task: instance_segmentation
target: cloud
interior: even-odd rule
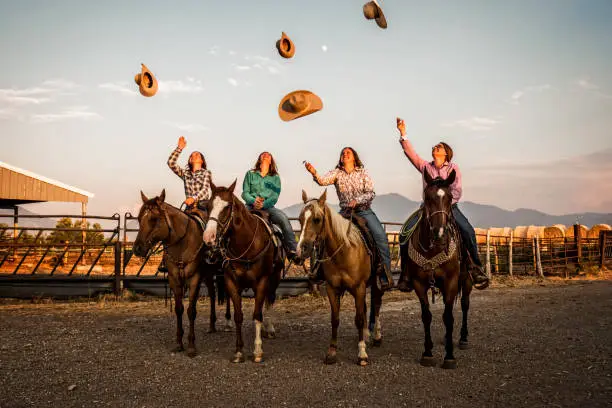
[[[33,123],[49,123],[62,121],[76,119],[81,120],[85,120],[100,119],[103,117],[97,113],[90,111],[88,106],[78,106],[69,108],[60,113],[33,114],[29,117]]]
[[[253,56],[249,56],[245,56],[245,60],[249,61],[253,63],[252,67],[258,69],[262,69],[266,68],[269,73],[275,75],[279,74],[284,70],[284,66],[277,61],[271,59],[267,57],[257,55]]]
[[[16,115],[16,111],[14,109],[10,108],[3,108],[5,109],[0,109],[0,119],[3,119],[10,118]]]
[[[236,52],[232,50],[229,50],[228,53],[228,55],[232,56],[236,55]]]
[[[327,45],[322,45],[321,48],[323,52],[327,52],[328,48]]]
[[[458,128],[462,128],[467,130],[476,131],[487,131],[491,130],[501,122],[496,119],[491,118],[477,117],[473,117],[471,118],[458,120],[450,123],[445,124],[441,125],[445,127]]]
[[[499,163],[494,166],[463,167],[464,191],[470,196],[465,199],[478,202],[492,202],[491,198],[495,196],[495,204],[508,208],[538,208],[544,211],[557,214],[592,211],[612,213],[612,162],[608,159],[612,153],[612,147],[592,153],[550,161],[519,163]]]
[[[251,70],[252,67],[247,65],[241,65],[233,64],[234,68],[238,71],[246,71]]]
[[[543,85],[528,86],[516,91],[511,95],[510,99],[510,103],[516,105],[520,104],[520,100],[528,94],[533,93],[540,93],[553,88],[548,84],[541,84]]]
[[[120,93],[125,95],[134,96],[138,95],[137,88],[129,87],[127,82],[116,82],[114,83],[105,83],[97,85],[99,88]]]
[[[179,80],[158,81],[159,87],[159,91],[165,94],[172,93],[198,93],[203,91],[204,89],[200,80],[197,80],[189,76],[185,81]]]
[[[185,132],[192,133],[208,131],[210,129],[209,128],[203,125],[199,124],[179,123],[173,122],[163,122],[163,124],[173,127]]]
[[[238,81],[236,79],[232,78],[228,78],[227,80],[229,84],[235,87],[239,86],[238,85]]]
[[[583,77],[576,80],[575,83],[578,87],[585,91],[593,94],[604,99],[612,99],[612,95],[601,91],[599,86],[593,82],[591,80],[589,77]]]
[[[220,49],[220,47],[216,45],[214,45],[209,49],[208,53],[212,55],[218,55],[218,53]]]

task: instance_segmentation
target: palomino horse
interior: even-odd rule
[[[434,286],[441,290],[445,307],[443,316],[446,332],[445,346],[446,352],[442,368],[456,369],[456,361],[453,354],[453,305],[457,296],[462,292],[461,303],[463,319],[459,347],[464,350],[468,345],[467,321],[469,306],[469,298],[472,288],[472,282],[467,271],[466,262],[460,262],[461,241],[459,233],[453,219],[451,210],[452,196],[449,187],[455,180],[456,174],[454,169],[446,179],[437,178],[433,180],[426,170],[424,175],[427,186],[424,191],[423,217],[407,242],[401,246],[402,273],[412,280],[414,290],[420,301],[425,334],[424,351],[420,361],[422,366],[432,366],[436,365],[432,352],[433,345],[430,329],[432,319],[427,294],[430,289],[434,290]]]
[[[141,192],[143,203],[138,216],[139,230],[133,246],[134,255],[145,257],[157,242],[161,241],[165,248],[168,271],[168,281],[174,295],[177,321],[177,346],[175,351],[183,351],[183,334],[182,315],[184,310],[183,301],[185,286],[189,287],[189,305],[187,311],[190,324],[188,338],[187,356],[193,357],[196,353],[195,343],[194,324],[196,316],[196,304],[200,288],[201,278],[205,279],[211,302],[210,321],[209,333],[215,331],[216,312],[215,305],[214,272],[220,269],[220,264],[208,264],[204,259],[206,249],[203,244],[203,233],[202,228],[198,222],[180,210],[164,202],[165,198],[165,188],[159,197],[149,199]]]
[[[228,188],[218,187],[211,183],[212,195],[209,204],[209,219],[204,234],[206,244],[221,252],[224,265],[226,288],[234,306],[234,318],[236,325],[236,350],[232,362],[244,362],[242,330],[243,315],[242,308],[242,290],[251,287],[255,295],[253,318],[255,322],[254,361],[258,363],[263,360],[262,335],[262,322],[265,336],[274,337],[275,330],[268,315],[264,320],[262,311],[265,300],[267,315],[276,299],[276,292],[284,265],[284,254],[281,248],[275,248],[272,234],[267,228],[263,219],[251,213],[246,207],[233,193],[237,181],[234,181]]]
[[[379,315],[383,294],[374,282],[370,255],[357,227],[326,205],[326,191],[317,199],[309,199],[303,190],[302,197],[305,205],[300,214],[301,232],[297,250],[300,257],[309,257],[316,245],[322,242],[323,252],[323,259],[319,259],[325,277],[328,298],[330,303],[332,332],[331,340],[324,362],[328,364],[336,363],[337,343],[337,335],[339,323],[340,300],[346,290],[354,297],[356,310],[355,323],[358,333],[358,363],[363,366],[368,364],[368,356],[366,352],[366,343],[369,332],[366,326],[366,287],[371,283],[373,313],[370,314],[375,320],[373,345],[381,345],[382,335]]]

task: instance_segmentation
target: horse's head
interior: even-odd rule
[[[220,241],[229,228],[232,221],[234,202],[234,196],[233,192],[236,185],[236,180],[228,187],[217,187],[211,181],[211,188],[212,194],[208,204],[208,208],[209,218],[204,233],[204,240],[205,244],[212,248],[218,247]]]
[[[309,257],[313,249],[315,242],[322,233],[323,231],[326,207],[325,203],[326,199],[326,191],[317,199],[309,199],[304,191],[302,191],[302,198],[305,205],[300,214],[299,219],[301,230],[300,238],[297,247],[297,255],[303,258]]]
[[[440,242],[449,230],[451,214],[452,194],[450,190],[450,186],[455,180],[456,174],[454,169],[445,180],[439,177],[432,179],[426,169],[424,172],[424,178],[427,185],[423,193],[424,201],[424,219],[426,224],[429,228],[430,235],[435,241]]]
[[[165,188],[159,196],[151,199],[147,198],[141,190],[141,196],[143,203],[138,215],[139,229],[138,233],[133,245],[133,251],[136,256],[144,257],[148,253],[155,243],[167,238],[170,232],[169,225],[166,219],[167,215],[162,207],[165,199]]]

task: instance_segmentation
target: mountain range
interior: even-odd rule
[[[612,224],[612,213],[593,213],[589,212],[560,215],[551,215],[536,210],[523,208],[512,211],[489,205],[484,205],[466,201],[459,204],[460,209],[470,221],[474,227],[484,228],[499,227],[510,227],[534,225],[544,226],[557,224],[572,225],[578,222],[589,227],[595,224]],[[381,221],[402,223],[420,206],[420,202],[411,200],[399,194],[393,193],[376,196],[371,206]],[[304,204],[298,203],[283,209],[289,217],[298,217]],[[334,210],[338,210],[338,205],[332,204]],[[393,230],[397,228],[387,228]]]

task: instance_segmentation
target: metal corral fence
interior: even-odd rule
[[[127,212],[122,218],[119,214],[107,216],[81,215],[20,215],[18,220],[12,215],[0,214],[0,297],[29,298],[39,296],[65,297],[78,296],[93,296],[103,293],[119,293],[124,289],[146,294],[163,295],[167,292],[167,278],[158,269],[162,256],[160,247],[145,259],[133,256],[132,245],[138,229],[137,218]],[[612,231],[601,231],[599,238],[584,238],[581,226],[574,226],[573,238],[519,238],[493,235],[490,230],[485,234],[478,234],[480,257],[490,274],[525,275],[558,275],[568,277],[587,266],[612,266]],[[304,267],[289,266],[279,288],[279,296],[305,293],[313,288],[307,277],[308,262]],[[399,229],[402,223],[384,222],[392,256],[392,268],[397,279],[399,273]],[[298,237],[300,232],[298,219],[290,218],[295,232]],[[88,222],[95,222],[91,227]]]

